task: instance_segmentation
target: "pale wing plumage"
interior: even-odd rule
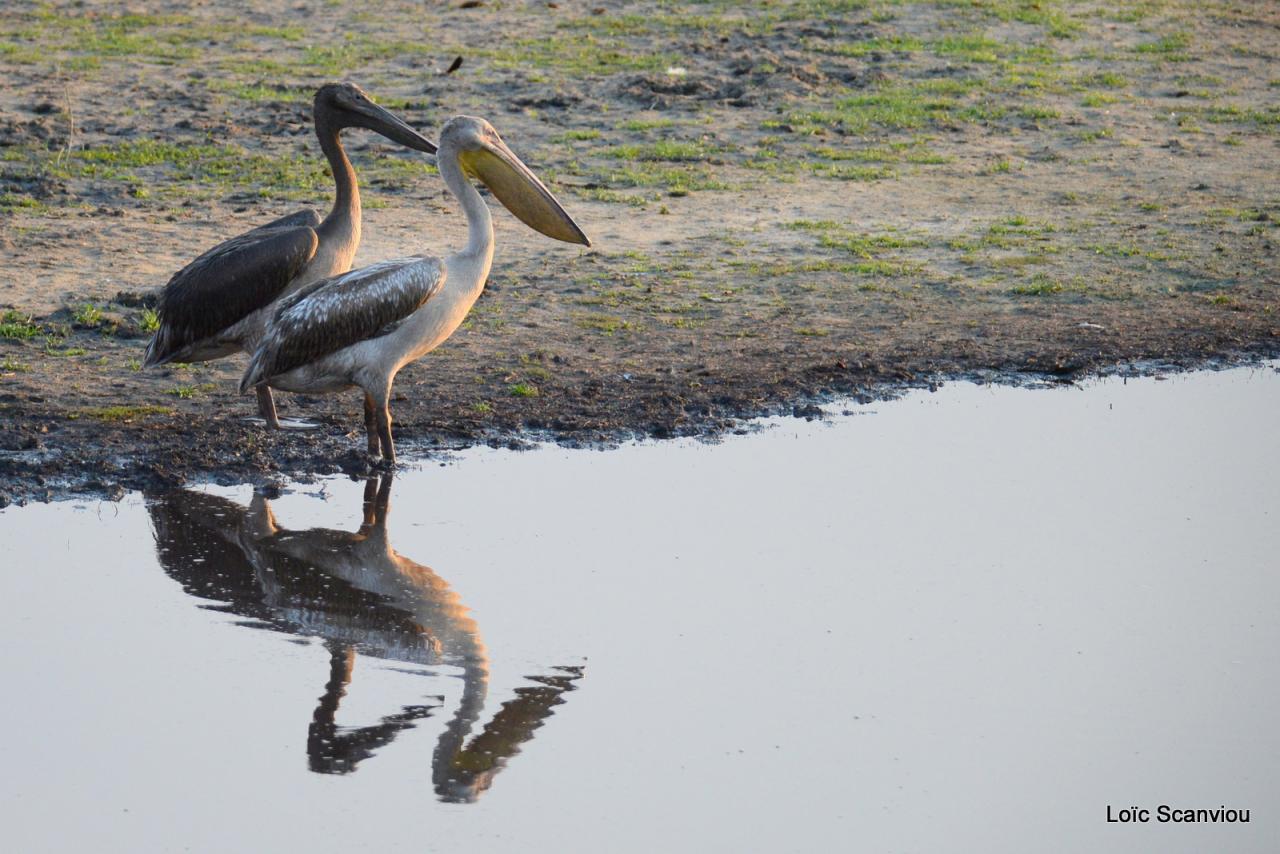
[[[145,361],[148,366],[162,364],[181,355],[189,347],[221,333],[278,298],[314,257],[318,246],[318,235],[311,223],[318,219],[314,211],[304,211],[250,231],[208,250],[173,276],[163,290],[158,305],[159,328],[148,346]]]
[[[266,335],[252,358],[241,384],[242,391],[355,344],[387,334],[440,290],[445,280],[445,271],[439,258],[415,256],[377,263],[345,274],[316,282],[281,300],[268,326]]]

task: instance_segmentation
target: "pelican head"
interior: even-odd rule
[[[317,91],[314,102],[314,109],[317,119],[328,115],[336,128],[360,127],[372,130],[394,141],[411,148],[431,154],[436,153],[436,146],[395,115],[378,105],[357,85],[343,82],[326,84]]]
[[[590,241],[547,188],[507,146],[490,123],[480,117],[458,116],[446,123],[441,133],[441,145],[447,145],[457,153],[458,162],[464,172],[484,184],[509,211],[527,225],[546,236],[565,242],[590,246]]]

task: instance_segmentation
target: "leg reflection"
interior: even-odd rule
[[[310,770],[318,773],[345,774],[354,771],[359,763],[393,741],[400,732],[413,727],[416,721],[428,717],[436,707],[430,706],[407,706],[399,713],[384,717],[379,724],[356,728],[339,728],[335,722],[337,710],[350,682],[355,660],[355,650],[348,645],[328,643],[330,654],[330,677],[315,712],[308,732],[307,749]]]

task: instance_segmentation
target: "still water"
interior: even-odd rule
[[[10,508],[0,513],[0,636],[5,654],[0,815],[5,851],[110,851],[1272,851],[1280,829],[1280,373],[1270,367],[1034,391],[956,384],[814,423],[786,419],[716,445],[668,441],[604,451],[473,451],[369,484],[336,478],[266,498],[247,489],[209,488],[123,500]],[[1249,825],[1108,824],[1107,807],[1249,808]]]

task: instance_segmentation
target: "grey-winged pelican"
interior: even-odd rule
[[[434,154],[435,146],[400,119],[375,103],[355,84],[341,83],[322,86],[315,95],[313,111],[315,130],[336,182],[336,198],[330,213],[322,219],[314,209],[298,211],[226,241],[203,253],[172,277],[163,289],[158,306],[159,325],[146,350],[145,365],[149,367],[172,362],[195,362],[216,359],[243,350],[251,354],[259,342],[270,305],[284,295],[314,281],[350,270],[361,236],[361,204],[356,175],[338,136],[345,127],[363,127],[416,150]],[[264,386],[257,391],[260,412],[270,428],[280,427],[270,389]]]
[[[299,393],[328,393],[356,386],[363,390],[369,454],[395,462],[388,397],[395,376],[402,367],[438,346],[459,326],[484,289],[494,254],[494,234],[490,210],[468,177],[477,178],[517,217],[534,229],[557,240],[589,246],[591,242],[540,180],[514,155],[487,120],[460,115],[450,120],[441,131],[437,163],[443,181],[460,203],[468,221],[468,241],[463,249],[444,258],[421,255],[381,262],[304,287],[278,303],[240,384],[241,392],[266,386]]]

